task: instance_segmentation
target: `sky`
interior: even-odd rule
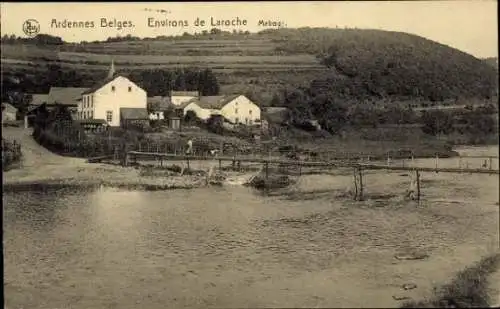
[[[232,31],[233,29],[254,32],[269,28],[285,27],[289,28],[306,27],[343,27],[367,29],[378,29],[411,33],[451,46],[480,58],[489,57],[498,57],[497,1],[490,0],[450,1],[380,1],[284,2],[217,2],[161,3],[157,2],[95,3],[1,3],[1,34],[12,34],[25,37],[23,26],[25,20],[34,19],[39,23],[41,33],[59,36],[69,42],[104,40],[109,37],[131,35],[141,37],[153,37],[161,35],[177,35],[187,32],[199,32],[213,28]],[[212,26],[212,20],[230,20],[239,19],[240,23],[234,26]],[[83,26],[87,21],[86,28],[71,28],[65,27],[64,21],[79,22]],[[274,22],[274,25],[258,25],[260,20]],[[194,24],[197,19],[206,21],[204,25]],[[155,28],[155,20],[159,26]]]

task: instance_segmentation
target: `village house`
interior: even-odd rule
[[[41,106],[43,104],[47,104],[48,100],[48,94],[32,94],[32,98],[31,101],[28,106],[30,110],[31,109]]]
[[[105,120],[108,126],[118,127],[121,126],[121,121],[126,119],[129,114],[128,112],[121,114],[121,109],[125,108],[130,109],[142,109],[141,115],[146,114],[146,119],[150,119],[147,115],[147,96],[146,91],[141,88],[126,77],[122,75],[115,75],[114,65],[112,62],[110,70],[106,79],[98,83],[93,87],[83,92],[77,108],[76,120],[101,119]],[[136,111],[133,115],[138,115]]]
[[[51,87],[48,96],[46,104],[49,109],[58,105],[66,106],[70,112],[73,118],[75,118],[77,114],[78,107],[81,101],[82,97],[82,93],[86,91],[88,88],[65,87]]]
[[[155,97],[151,97],[147,98],[147,107],[149,115],[149,119],[152,120],[161,120],[166,119],[165,111],[169,109],[171,105],[169,97],[157,96],[153,96]]]
[[[15,121],[16,119],[18,109],[12,105],[8,103],[4,102],[1,107],[2,115],[2,122],[9,121]]]
[[[199,99],[200,95],[198,91],[171,91],[171,93],[170,100],[173,105],[178,106],[194,99]]]
[[[253,125],[260,123],[261,115],[260,107],[251,101],[243,95],[231,95],[209,96],[199,96],[192,94],[191,98],[183,93],[184,96],[172,96],[171,101],[176,103],[175,105],[177,109],[181,109],[184,116],[189,111],[194,112],[201,120],[206,120],[213,115],[220,115],[229,121],[236,124]]]
[[[136,129],[143,130],[149,127],[149,117],[146,108],[126,108],[122,107],[120,110],[120,126],[124,129]]]
[[[276,126],[281,127],[281,126],[289,124],[291,118],[291,114],[289,109],[285,107],[265,107],[262,112],[261,127],[261,132],[265,134],[273,133],[276,129]]]
[[[27,112],[25,116],[25,126],[32,126],[38,110],[41,106],[45,106],[49,111],[59,105],[67,107],[74,120],[77,116],[78,106],[81,100],[82,93],[89,88],[67,87],[51,87],[48,94],[33,94],[31,101],[28,106]]]

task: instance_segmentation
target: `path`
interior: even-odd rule
[[[60,166],[65,165],[76,165],[85,163],[85,159],[75,158],[71,158],[58,155],[48,150],[37,143],[32,136],[32,129],[6,127],[2,129],[2,137],[11,140],[15,140],[21,144],[21,146],[23,157],[23,167],[30,168],[35,167],[39,167],[42,165],[56,165]]]
[[[91,174],[96,172],[96,168],[100,166],[99,164],[94,165],[87,163],[85,159],[66,157],[53,153],[37,143],[32,136],[32,129],[5,127],[2,131],[2,137],[11,140],[15,140],[21,144],[22,159],[21,163],[22,167],[19,169],[14,169],[4,173],[4,183],[12,180],[23,182],[38,179],[42,180],[47,179],[64,179],[73,178],[77,175]]]
[[[53,153],[40,145],[32,138],[32,129],[15,128],[10,127],[2,129],[2,137],[11,140],[15,140],[21,144],[22,159],[21,164],[21,168],[13,169],[3,173],[3,185],[22,185],[20,186],[45,183],[68,184],[105,184],[111,186],[122,186],[139,187],[144,186],[164,189],[173,188],[188,188],[200,186],[201,183],[205,183],[203,177],[192,176],[146,177],[141,176],[140,171],[132,167],[123,167],[106,164],[92,163],[88,163],[86,159],[78,158],[66,157]]]

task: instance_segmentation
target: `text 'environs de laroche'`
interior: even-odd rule
[[[248,19],[243,19],[238,17],[230,19],[218,19],[211,17],[208,19],[195,18],[191,23],[187,20],[159,19],[150,17],[145,20],[146,25],[151,28],[165,28],[188,27],[192,25],[198,27],[226,27],[245,26],[249,25]],[[81,29],[101,27],[102,28],[114,28],[118,30],[135,27],[135,23],[130,20],[121,20],[114,18],[100,18],[97,20],[70,20],[64,19],[62,20],[52,19],[50,24],[51,28],[74,29]],[[256,22],[257,26],[270,27],[285,27],[286,25],[283,21],[273,20],[258,20]]]

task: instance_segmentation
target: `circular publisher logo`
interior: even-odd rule
[[[38,21],[34,19],[27,19],[23,24],[23,32],[27,35],[31,37],[33,37],[37,35],[40,31],[40,25]]]

